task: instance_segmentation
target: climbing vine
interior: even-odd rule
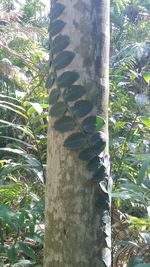
[[[108,157],[105,156],[105,149],[107,141],[107,136],[101,131],[105,125],[105,120],[93,114],[93,109],[94,107],[92,102],[86,99],[87,90],[85,86],[78,83],[80,75],[77,71],[64,71],[60,75],[58,71],[67,67],[74,59],[76,55],[73,51],[66,50],[70,43],[70,38],[66,35],[61,34],[61,32],[65,26],[65,21],[58,19],[65,9],[65,6],[56,0],[51,0],[50,24],[49,28],[50,52],[50,71],[46,83],[46,88],[50,90],[49,97],[50,110],[49,115],[54,118],[53,129],[62,133],[73,131],[64,141],[64,147],[70,150],[77,151],[80,159],[86,162],[87,169],[93,173],[91,176],[91,181],[97,183],[98,187],[97,198],[95,201],[96,206],[102,210],[109,210],[108,175],[109,177],[108,162]],[[107,238],[108,235],[106,229],[106,225],[110,223],[104,221],[108,215],[103,217],[104,231]],[[107,261],[105,255],[103,260],[108,267],[110,265],[105,262]]]

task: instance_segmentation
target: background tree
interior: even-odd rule
[[[51,1],[50,24],[49,30],[50,34],[50,69],[47,81],[46,86],[50,91],[49,101],[50,107],[50,112],[48,136],[48,150],[47,171],[46,194],[46,219],[45,242],[45,258],[44,267],[62,267],[66,266],[73,267],[79,266],[80,267],[102,267],[111,265],[111,254],[110,249],[111,245],[110,228],[110,200],[109,196],[110,192],[109,171],[108,146],[108,63],[109,53],[109,1],[95,1],[91,0],[85,1],[72,1],[62,0],[60,1]]]

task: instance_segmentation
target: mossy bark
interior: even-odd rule
[[[105,208],[99,209],[96,207],[95,203],[99,189],[99,185],[91,182],[92,173],[87,170],[85,163],[79,160],[77,152],[73,152],[66,149],[63,145],[65,139],[69,134],[64,134],[56,132],[53,128],[53,118],[49,117],[48,142],[47,174],[46,189],[45,235],[45,244],[44,267],[111,267],[110,236],[110,220],[107,223],[107,229],[105,229],[105,218],[107,213],[107,220],[110,219],[110,210]],[[104,117],[106,121],[106,125],[104,131],[108,136],[108,97],[109,93],[108,78],[109,44],[109,0],[58,0],[67,7],[59,18],[67,23],[61,33],[69,36],[71,41],[67,50],[75,51],[76,55],[73,61],[65,70],[77,70],[80,74],[80,79],[78,83],[85,85],[87,89],[87,93],[86,98],[92,100],[95,106],[93,113]],[[108,196],[108,202],[110,201]]]

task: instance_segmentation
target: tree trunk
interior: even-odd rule
[[[53,0],[51,2],[50,29],[50,45],[51,49],[50,54],[50,74],[47,81],[47,88],[50,88],[50,115],[49,119],[48,140],[47,179],[46,183],[45,242],[45,246],[44,267],[110,267],[111,265],[110,207],[110,197],[111,184],[109,176],[108,143],[108,98],[109,92],[108,79],[109,57],[109,0],[61,0],[57,1]],[[97,115],[103,117],[106,123],[102,130],[107,136],[107,141],[102,132],[101,137],[101,141],[107,143],[104,151],[100,153],[100,157],[95,157],[91,164],[95,164],[97,169],[97,158],[100,165],[105,168],[99,180],[93,180],[93,167],[88,167],[86,161],[79,160],[80,146],[78,142],[76,149],[67,149],[64,143],[68,136],[81,130],[81,134],[87,138],[86,146],[89,146],[89,141],[92,135],[81,129],[81,123],[86,118]],[[76,101],[68,102],[64,100],[64,90],[66,90],[66,85],[60,85],[59,78],[65,71],[75,71],[79,72],[80,76],[74,83],[86,87],[86,94],[80,97],[89,101],[89,108],[92,101],[94,107],[89,109],[89,113],[82,116],[76,114],[72,115],[72,108]],[[70,64],[60,69],[57,65],[55,60],[58,55],[53,45],[54,39],[63,35],[69,36],[70,40],[65,50],[74,52],[75,56]],[[58,105],[55,113],[53,101],[59,101],[64,102],[67,107],[67,115],[71,115],[77,126],[65,132],[62,129],[58,131],[54,129],[57,115]],[[56,19],[65,22],[61,29],[54,31],[54,23]],[[57,92],[56,97],[52,97],[52,92]],[[63,6],[58,6],[59,2]],[[64,110],[61,111],[63,116]]]

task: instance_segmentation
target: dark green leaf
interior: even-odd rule
[[[78,132],[79,133],[75,133],[71,135],[65,140],[64,145],[67,148],[73,150],[77,150],[81,148],[86,144],[86,140],[84,135],[82,133]]]
[[[91,102],[87,100],[81,100],[77,101],[72,109],[73,113],[79,118],[84,116],[86,115],[92,110],[93,106],[92,102]]]
[[[0,205],[0,217],[5,224],[10,222],[11,220],[12,222],[12,218],[16,215],[15,214],[11,208],[9,206],[5,205]]]
[[[24,253],[24,254],[34,260],[35,260],[35,254],[33,250],[34,249],[32,249],[24,243],[22,241],[18,241],[20,242],[18,243],[20,248]]]
[[[70,64],[75,56],[74,52],[68,51],[64,51],[62,52],[56,56],[56,57],[53,62],[53,65],[55,69],[60,69],[64,68]]]
[[[106,134],[102,132],[99,132],[97,133],[91,136],[93,137],[90,138],[90,142],[94,149],[97,149],[99,153],[103,151],[106,145],[107,139],[107,138]]]
[[[92,147],[88,148],[87,148],[81,151],[79,155],[79,157],[81,160],[88,161],[95,157],[97,155],[96,151],[92,149]]]
[[[87,118],[82,122],[81,126],[84,130],[85,132],[90,133],[94,133],[96,130],[96,116],[91,116]]]
[[[50,16],[51,20],[57,19],[62,13],[64,11],[65,7],[64,5],[60,3],[56,3],[52,9],[51,12]]]
[[[100,182],[101,181],[105,178],[106,174],[106,170],[104,166],[102,166],[94,173],[93,178],[92,180],[96,182]]]
[[[71,88],[67,88],[64,90],[63,97],[64,97],[66,101],[74,101],[78,99],[85,94],[86,90],[84,86],[80,85],[72,85],[72,87]]]
[[[100,165],[99,157],[97,156],[95,156],[95,157],[91,159],[87,165],[88,170],[93,171],[97,170]]]
[[[78,80],[79,76],[78,72],[72,71],[67,71],[63,73],[58,77],[57,82],[58,86],[63,88],[64,87],[71,87],[74,82]]]
[[[67,109],[67,108],[64,102],[61,101],[53,105],[50,111],[49,115],[53,117],[59,117],[63,115]]]
[[[63,50],[70,44],[70,40],[68,36],[64,35],[58,35],[53,41],[51,46],[51,50],[53,54],[55,54],[59,53]]]
[[[10,262],[11,263],[15,263],[16,261],[17,255],[17,251],[14,245],[13,245],[9,247],[8,246],[7,255]]]
[[[66,132],[73,129],[75,127],[75,123],[73,119],[71,119],[73,118],[69,116],[65,116],[56,121],[54,125],[54,129],[61,132]]]
[[[49,31],[52,37],[53,36],[54,36],[60,32],[64,27],[66,23],[64,21],[60,20],[57,20],[53,22],[50,26]]]
[[[60,90],[57,88],[56,88],[52,90],[49,96],[49,104],[51,105],[56,103],[58,98],[60,94]]]
[[[52,74],[49,74],[46,81],[45,88],[47,89],[51,88],[52,84],[53,86],[54,78]]]
[[[109,199],[107,194],[103,194],[102,196],[98,197],[95,203],[96,207],[100,209],[104,209],[108,210],[109,208]]]

